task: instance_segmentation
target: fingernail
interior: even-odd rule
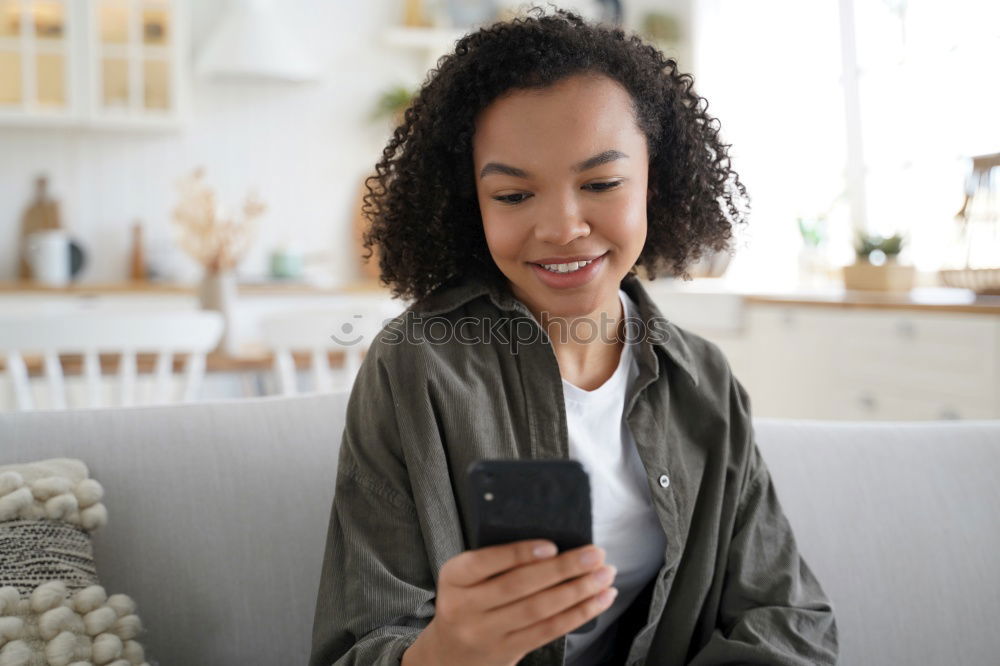
[[[591,566],[597,563],[600,558],[599,553],[597,549],[588,549],[580,555],[580,563],[586,566]]]
[[[557,547],[551,543],[546,543],[536,546],[533,550],[533,555],[537,558],[542,558],[551,557],[557,554]]]
[[[609,606],[612,604],[618,593],[618,589],[611,587],[613,588],[608,588],[599,593],[597,599],[602,606]]]
[[[594,578],[597,583],[602,585],[610,583],[614,578],[617,571],[615,567],[611,566],[603,567],[593,574]]]

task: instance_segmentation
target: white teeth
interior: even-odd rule
[[[593,262],[593,259],[588,261],[580,262],[572,262],[561,264],[555,264],[541,265],[546,269],[553,272],[566,273],[575,271]]]

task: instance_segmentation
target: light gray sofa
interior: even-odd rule
[[[164,666],[293,665],[306,663],[346,398],[340,395],[273,398],[178,406],[56,412],[0,413],[0,464],[63,456],[81,457],[105,488],[110,523],[94,535],[98,572],[109,593],[123,592],[134,597],[147,630],[141,638],[150,656]],[[994,626],[1000,610],[1000,422],[899,424],[841,424],[760,420],[756,425],[757,438],[805,557],[834,601],[841,636],[842,664],[852,666],[1000,664],[1000,634]]]

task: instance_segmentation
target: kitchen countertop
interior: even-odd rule
[[[688,282],[672,280],[643,281],[643,285],[653,293],[660,295],[682,294],[686,296],[709,295],[730,297],[752,304],[833,307],[851,309],[901,310],[987,314],[1000,314],[1000,296],[978,296],[970,290],[940,287],[920,287],[904,293],[849,291],[836,287],[813,290],[792,290],[785,292],[758,292],[736,289],[721,279],[699,279]],[[145,294],[196,295],[197,285],[158,282],[76,283],[63,287],[50,287],[27,281],[0,281],[0,296],[22,294],[67,296],[110,295],[116,294],[139,295]],[[319,286],[306,283],[271,281],[238,284],[239,295],[255,296],[368,294],[389,296],[389,290],[374,281],[360,281],[334,286]]]
[[[845,309],[884,310],[899,310],[985,314],[1000,314],[1000,296],[978,296],[969,290],[945,288],[920,288],[903,293],[848,291],[801,294],[744,294],[745,302],[760,304],[832,307]]]
[[[786,291],[743,289],[721,278],[699,279],[686,282],[681,280],[643,281],[650,293],[663,299],[693,299],[701,301],[697,307],[703,307],[714,301],[737,301],[742,305],[751,304],[828,307],[846,309],[923,311],[983,314],[993,315],[1000,314],[1000,296],[978,295],[970,290],[945,287],[918,287],[906,292],[887,292],[846,290],[837,284],[811,289],[792,288]]]
[[[53,287],[29,281],[0,281],[0,294],[26,293],[60,295],[115,294],[166,294],[195,295],[199,285],[146,281],[126,281],[111,283],[72,283],[64,287]],[[355,293],[363,293],[388,294],[388,290],[374,281],[360,281],[334,286],[320,286],[302,282],[291,282],[274,281],[270,282],[249,282],[236,285],[240,294],[253,295],[284,295],[293,294],[316,295]]]

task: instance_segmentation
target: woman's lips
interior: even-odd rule
[[[591,281],[602,268],[607,254],[606,252],[585,266],[574,271],[566,273],[557,273],[549,270],[535,263],[530,264],[536,275],[542,283],[552,288],[561,289],[580,287]],[[561,261],[552,263],[570,263],[565,259]]]

